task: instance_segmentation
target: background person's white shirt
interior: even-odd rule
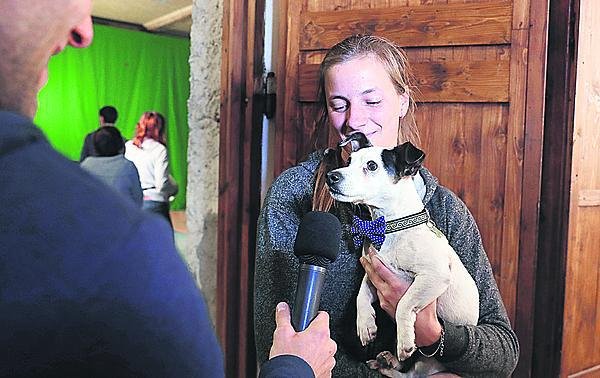
[[[126,142],[125,158],[133,162],[137,168],[144,196],[144,200],[148,200],[162,202],[168,202],[170,196],[175,195],[178,189],[177,185],[170,175],[167,150],[165,146],[151,138],[145,138],[140,147],[135,146],[131,140]]]

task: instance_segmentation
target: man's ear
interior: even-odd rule
[[[411,176],[416,174],[421,166],[425,156],[424,152],[413,145],[409,142],[405,142],[391,150],[383,150],[383,159],[386,166],[393,164],[395,169],[395,174],[400,177]]]
[[[360,149],[368,147],[372,147],[372,145],[366,136],[361,132],[354,132],[338,144],[339,147],[343,147],[349,143],[351,143],[352,148],[352,152],[358,151]]]

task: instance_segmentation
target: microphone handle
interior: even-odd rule
[[[299,269],[298,282],[296,293],[296,297],[292,317],[292,325],[297,332],[304,331],[316,316],[318,311],[321,293],[326,272],[325,268],[313,265],[305,264],[301,264]]]

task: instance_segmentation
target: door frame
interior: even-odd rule
[[[217,312],[216,327],[224,355],[225,377],[251,377],[256,375],[256,360],[253,329],[253,291],[256,227],[260,206],[261,151],[262,95],[262,80],[265,0],[223,0],[223,18],[220,113],[219,170],[217,285]]]

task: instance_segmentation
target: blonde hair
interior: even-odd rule
[[[322,145],[329,126],[325,89],[325,77],[329,69],[337,65],[356,59],[369,56],[379,60],[383,65],[396,89],[399,94],[407,94],[409,98],[409,106],[406,115],[399,119],[397,145],[408,141],[418,146],[420,141],[414,115],[416,107],[414,99],[414,91],[413,80],[407,57],[404,51],[391,41],[385,38],[371,35],[352,35],[337,44],[330,49],[321,63],[319,71],[318,101],[319,107],[313,135],[313,144],[316,149],[320,149],[333,146]],[[316,173],[316,180],[313,195],[313,210],[328,211],[333,203],[325,184],[325,175],[332,168],[330,162],[326,163],[324,159]],[[346,162],[350,151],[338,149],[337,153],[342,162]]]
[[[148,111],[143,113],[136,125],[135,134],[133,140],[134,145],[141,148],[142,143],[145,138],[151,138],[164,145],[166,145],[166,137],[164,131],[164,117],[160,113],[153,111]]]

